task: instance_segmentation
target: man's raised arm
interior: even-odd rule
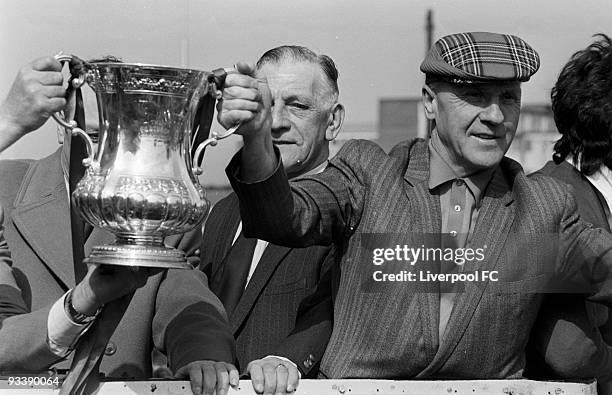
[[[246,63],[241,62],[236,65],[237,73],[231,73],[227,76],[223,93],[223,99],[217,104],[218,120],[223,127],[228,128],[241,124],[237,132],[244,137],[244,145],[241,156],[240,175],[241,180],[248,183],[262,180],[271,175],[274,171],[278,163],[273,148],[271,136],[271,103],[270,94],[267,82],[254,78],[254,67]]]

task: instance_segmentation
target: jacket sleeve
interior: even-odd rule
[[[243,183],[238,177],[241,151],[236,154],[226,169],[229,180],[240,201],[240,211],[245,236],[258,238],[280,245],[291,247],[304,247],[312,245],[328,245],[345,237],[355,229],[361,217],[366,190],[365,185],[368,181],[368,168],[376,167],[376,160],[386,155],[381,149],[372,143],[355,140],[346,144],[323,172],[315,175],[301,177],[289,183],[283,168],[279,152],[275,149],[278,160],[278,165],[273,174],[265,180],[253,183]]]
[[[161,283],[156,300],[156,309],[153,321],[153,339],[155,346],[167,355],[171,370],[175,371],[191,362],[206,360],[221,361],[233,363],[235,359],[235,343],[229,325],[226,314],[221,303],[208,287],[206,277],[200,270],[191,270],[169,269]]]
[[[4,236],[2,208],[0,206],[0,371],[10,372],[23,371],[37,371],[44,370],[60,359],[57,355],[53,354],[47,344],[47,324],[48,316],[51,305],[33,312],[30,311],[23,298],[13,272],[10,252]]]
[[[565,192],[565,204],[561,220],[560,239],[560,252],[557,263],[558,271],[561,275],[562,286],[567,287],[563,292],[576,293],[581,293],[589,295],[588,299],[612,307],[612,234],[600,228],[595,228],[581,219],[577,209],[577,205],[574,197],[571,193]]]

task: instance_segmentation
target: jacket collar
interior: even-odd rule
[[[72,287],[75,283],[72,250],[69,201],[64,178],[60,163],[61,147],[55,153],[32,164],[21,183],[15,199],[12,217],[13,222],[24,238],[41,260],[61,281],[65,287]],[[48,230],[53,230],[52,234]]]

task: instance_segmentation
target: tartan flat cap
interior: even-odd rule
[[[511,35],[483,32],[471,32],[448,35],[437,40],[428,52],[420,67],[429,79],[439,79],[455,83],[489,82],[502,81],[528,81],[533,74],[539,69],[540,62],[538,53],[521,38]]]

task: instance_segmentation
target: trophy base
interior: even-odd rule
[[[140,245],[109,244],[93,247],[91,254],[83,260],[85,264],[98,264],[139,267],[165,268],[166,269],[193,269],[192,265],[188,263],[183,252],[177,249],[160,246]]]

